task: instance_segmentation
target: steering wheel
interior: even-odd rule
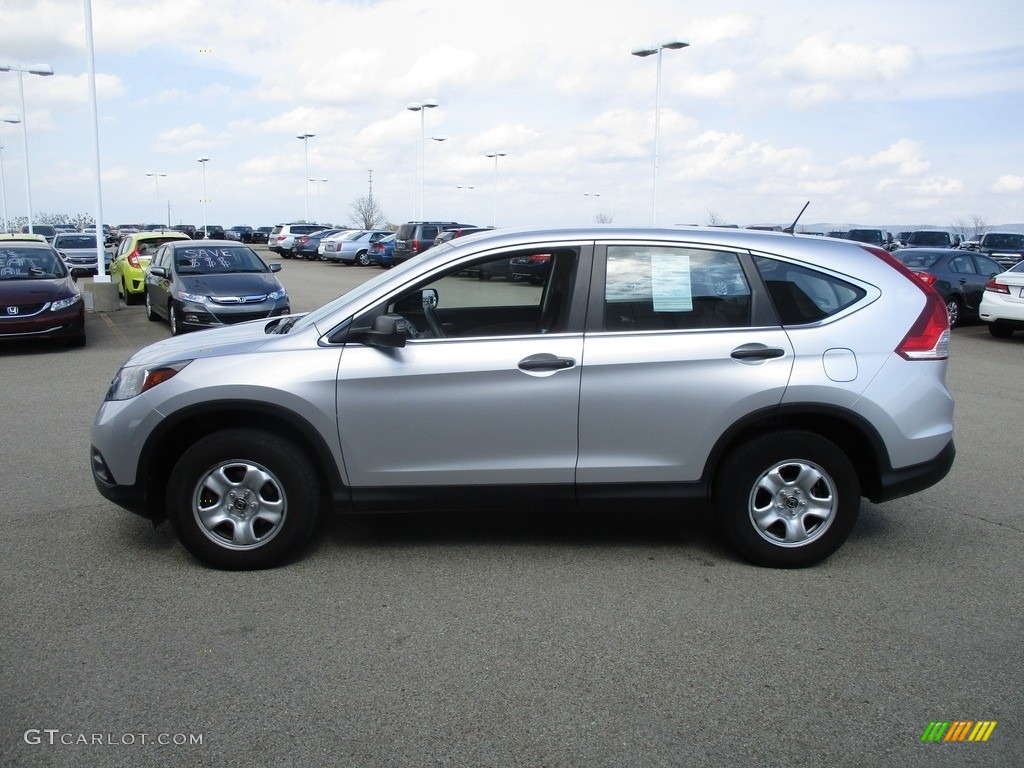
[[[444,338],[446,335],[443,329],[440,321],[433,306],[429,305],[425,301],[423,308],[424,316],[431,331],[435,338]]]

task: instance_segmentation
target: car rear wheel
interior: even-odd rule
[[[212,433],[188,447],[173,469],[167,486],[166,499],[169,520],[178,538],[189,552],[212,567],[235,570],[266,568],[277,564],[298,552],[312,533],[319,514],[320,500],[318,479],[313,465],[296,445],[276,434],[254,429],[236,429]]]
[[[834,443],[814,433],[796,429],[761,435],[749,440],[725,458],[716,476],[714,503],[723,532],[739,553],[755,564],[770,567],[806,567],[820,562],[837,550],[848,537],[858,517],[860,505],[859,480],[851,461]]]
[[[145,290],[144,297],[146,316],[151,322],[157,322],[159,318],[154,310],[150,293]]]
[[[368,266],[370,263],[370,259],[366,250],[358,252],[356,260],[360,266]]]
[[[988,324],[988,331],[992,337],[1002,339],[1009,338],[1013,333],[1013,329],[998,322],[992,322]]]

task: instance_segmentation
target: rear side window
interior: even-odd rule
[[[736,253],[672,247],[609,246],[608,250],[604,304],[604,331],[649,331],[741,327],[750,326],[751,292]]]
[[[820,321],[841,311],[854,304],[867,294],[864,290],[837,277],[801,266],[755,255],[754,261],[767,289],[781,323],[785,326],[810,324]]]

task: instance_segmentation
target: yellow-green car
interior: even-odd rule
[[[144,295],[145,287],[145,273],[153,255],[162,244],[174,240],[191,240],[185,232],[169,231],[147,231],[128,234],[119,244],[110,267],[110,278],[118,287],[119,296],[123,297],[126,304],[131,304]]]

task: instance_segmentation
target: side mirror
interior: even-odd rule
[[[155,266],[151,266],[149,269],[149,273],[155,276],[160,277],[167,277],[168,275],[167,269],[165,267]]]
[[[405,346],[408,335],[408,325],[405,318],[397,314],[383,314],[376,318],[371,329],[367,330],[357,330],[354,334],[354,340],[364,343],[369,346],[391,348],[401,348]]]
[[[78,279],[82,277],[86,277],[90,275],[90,269],[77,267],[71,269],[70,272],[73,281],[77,282]]]
[[[273,272],[278,272],[282,270],[282,265],[278,262],[274,262],[269,265],[270,271]]]
[[[433,310],[438,306],[439,296],[437,290],[432,288],[428,288],[421,291],[421,299],[423,310]]]

